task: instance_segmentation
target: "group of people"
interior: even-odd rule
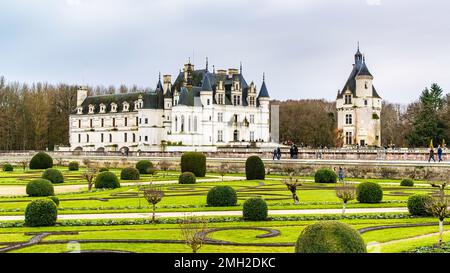
[[[443,161],[442,157],[443,153],[443,149],[442,149],[441,145],[439,145],[437,151],[438,158],[438,162],[442,162]],[[432,159],[434,163],[435,161],[436,163],[435,157],[435,153],[434,148],[430,148],[429,156],[428,161],[429,163]]]
[[[298,148],[294,143],[292,146],[291,144],[290,151],[290,158],[293,159],[298,159]]]
[[[274,148],[273,155],[273,160],[277,159],[278,160],[282,159],[281,158],[281,150],[278,146],[275,150]]]

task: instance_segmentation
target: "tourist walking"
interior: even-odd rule
[[[294,159],[298,159],[298,148],[294,143]]]
[[[273,152],[273,160],[277,159],[277,148],[275,148]]]
[[[440,144],[438,147],[437,154],[438,152],[438,162],[444,161],[442,159],[443,150]]]
[[[429,155],[428,163],[429,162],[431,161],[431,158],[435,163],[434,152],[434,148],[430,148]]]
[[[281,150],[279,146],[276,151],[277,155],[277,159],[280,160],[281,158]]]
[[[339,182],[344,182],[344,171],[342,167],[339,167],[338,174]]]
[[[291,145],[290,150],[290,158],[293,159],[294,157],[294,145]]]

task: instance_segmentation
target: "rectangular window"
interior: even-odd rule
[[[104,140],[104,135],[105,134],[101,133],[101,141],[103,144]]]
[[[78,134],[78,143],[81,143],[81,134]]]
[[[252,130],[250,133],[250,140],[252,143],[255,139],[254,137],[254,133]]]
[[[223,131],[222,130],[218,130],[217,141],[219,142],[223,142]]]
[[[102,117],[101,122],[101,127],[104,127],[104,119]]]
[[[90,119],[90,128],[94,127],[93,126],[93,121],[94,120]]]
[[[254,119],[255,117],[252,113],[250,116],[250,121],[249,121],[252,125],[254,123]]]
[[[148,124],[148,118],[145,118],[145,124]]]
[[[136,118],[136,122],[135,120],[136,126],[138,126],[138,122],[139,118],[137,116]]]
[[[111,144],[112,140],[112,134],[109,134],[109,141]]]
[[[352,115],[350,114],[346,114],[345,119],[346,119],[346,123],[347,125],[351,125],[352,123]]]
[[[115,127],[116,125],[116,120],[114,117],[112,120],[112,126]]]
[[[78,128],[81,128],[81,120],[78,120]]]
[[[128,126],[127,123],[128,125],[128,120],[126,116],[124,120],[124,126],[127,127]]]
[[[350,94],[346,94],[348,95],[345,95],[345,104],[351,104],[352,102],[352,96]]]
[[[218,122],[223,122],[223,113],[218,113]]]
[[[148,136],[145,136],[145,140],[147,143],[148,139]]]
[[[346,132],[346,145],[352,145],[353,140],[352,137],[352,132]]]
[[[207,99],[207,105],[210,105],[210,99]]]
[[[124,133],[124,142],[127,142],[127,133]]]
[[[89,134],[86,134],[86,143],[89,143]]]

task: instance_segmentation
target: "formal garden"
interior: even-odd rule
[[[400,179],[357,177],[341,179],[336,170],[324,168],[317,171],[312,176],[304,175],[290,165],[282,166],[280,172],[270,172],[258,156],[250,156],[242,167],[225,162],[215,167],[208,166],[206,157],[200,153],[184,153],[177,165],[164,161],[154,162],[144,159],[134,164],[125,159],[115,162],[97,162],[86,159],[75,162],[60,162],[43,153],[38,153],[32,159],[14,164],[3,164],[0,174],[0,252],[226,252],[279,252],[283,253],[340,252],[450,252],[450,232],[446,222],[448,211],[446,174],[441,171],[438,175],[416,180],[407,177]]]

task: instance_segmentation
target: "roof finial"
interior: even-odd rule
[[[215,65],[213,65],[213,74],[215,74]]]
[[[206,57],[206,71],[208,71],[208,57]]]
[[[240,63],[240,74],[242,74],[242,60]]]
[[[357,50],[360,51],[360,42],[358,40],[357,45]]]
[[[192,58],[188,57],[188,64],[191,64],[191,59]]]
[[[263,72],[263,82],[265,82],[265,72]]]
[[[161,79],[161,72],[159,70],[159,77],[158,75],[159,78],[159,82]]]

